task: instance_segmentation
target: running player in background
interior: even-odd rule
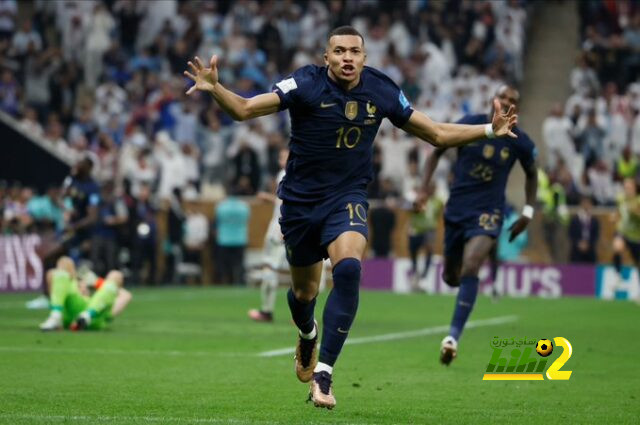
[[[248,315],[252,320],[260,322],[272,322],[278,284],[278,273],[288,269],[284,243],[279,223],[280,215],[280,209],[282,202],[276,194],[261,192],[258,195],[259,198],[273,203],[274,207],[271,219],[265,237],[261,286],[261,308],[249,310]],[[288,149],[284,148],[279,151],[279,160],[280,170],[276,179],[278,185],[284,176],[286,163],[289,153]]]
[[[311,382],[310,397],[316,407],[334,408],[336,402],[332,389],[332,371],[355,317],[358,305],[362,258],[365,252],[368,233],[366,189],[372,178],[372,143],[383,118],[388,118],[396,126],[421,139],[440,147],[454,147],[490,136],[516,136],[511,131],[517,120],[514,109],[504,112],[497,108],[491,124],[469,125],[435,123],[423,113],[414,111],[398,86],[383,73],[365,66],[365,41],[354,27],[339,27],[329,34],[324,58],[325,66],[307,65],[273,86],[273,92],[246,99],[224,88],[218,81],[217,57],[213,55],[207,68],[197,56],[189,65],[192,71],[184,74],[195,83],[186,93],[191,94],[199,90],[210,93],[226,113],[236,120],[245,120],[289,109],[291,120],[290,152],[285,175],[277,193],[283,201],[280,221],[292,277],[292,288],[288,293],[289,308],[299,332],[296,353],[296,373],[301,382]],[[328,257],[332,260],[334,285],[328,297],[323,314],[323,333],[318,362],[317,346],[318,329],[314,313],[323,260]]]
[[[448,366],[457,355],[458,341],[476,300],[478,289],[478,271],[489,255],[502,228],[505,205],[505,190],[509,174],[516,160],[520,161],[526,176],[525,186],[526,204],[519,219],[510,226],[510,242],[525,229],[533,216],[537,187],[537,168],[535,164],[536,147],[527,134],[515,127],[513,131],[517,136],[515,141],[502,136],[491,141],[486,138],[458,149],[458,157],[453,169],[454,177],[445,211],[445,236],[443,280],[451,286],[460,287],[457,298],[449,334],[442,341],[439,361]],[[494,111],[490,114],[469,115],[462,118],[458,123],[481,124],[488,122],[497,113],[512,110],[518,106],[519,92],[511,86],[501,86],[494,99]],[[426,163],[424,188],[428,187],[439,159],[446,148],[438,148]]]
[[[121,272],[116,270],[111,270],[103,280],[88,270],[78,276],[73,260],[69,257],[64,256],[57,260],[56,268],[48,271],[46,275],[46,283],[49,287],[50,297],[50,313],[48,317],[40,326],[41,331],[50,331],[68,328],[74,330],[93,329],[102,329],[116,316],[121,313],[131,300],[132,296],[123,286],[123,276]],[[94,292],[90,296],[90,291]]]
[[[640,273],[640,197],[637,192],[637,186],[635,180],[631,178],[626,178],[623,182],[623,193],[620,193],[617,200],[618,206],[618,218],[617,232],[613,242],[614,258],[613,256],[614,265],[619,277],[617,287],[621,286],[624,280],[622,276],[622,255],[626,247],[631,255],[636,268]]]

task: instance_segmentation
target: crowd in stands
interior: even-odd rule
[[[577,2],[580,19],[580,49],[573,69],[569,77],[572,94],[563,105],[559,103],[554,106],[543,124],[543,136],[547,151],[545,166],[550,182],[569,204],[578,205],[582,196],[588,196],[598,205],[610,206],[615,204],[621,181],[627,177],[638,178],[640,169],[640,37],[640,6],[637,2],[596,0]]]
[[[181,74],[194,54],[207,59],[214,53],[219,55],[220,81],[244,97],[271,90],[272,85],[298,67],[311,63],[321,64],[328,29],[345,24],[353,25],[365,35],[368,65],[381,69],[400,85],[414,106],[439,121],[453,121],[470,112],[489,112],[491,95],[503,81],[520,82],[527,24],[526,1],[489,2],[371,1],[259,1],[249,0],[208,2],[167,0],[157,1],[97,1],[85,0],[21,2],[2,0],[0,30],[0,109],[19,120],[20,127],[72,162],[89,150],[99,159],[95,174],[100,182],[131,180],[134,196],[141,181],[151,184],[155,195],[166,200],[174,187],[188,187],[187,196],[198,197],[212,185],[230,183],[247,195],[269,186],[278,170],[277,156],[288,135],[288,115],[284,113],[245,123],[234,123],[209,97],[187,98],[184,94],[188,83]],[[400,191],[410,157],[424,159],[426,146],[385,125],[378,139],[380,175],[392,178],[396,189]],[[378,196],[376,183],[371,195]],[[391,148],[395,155],[384,155]]]
[[[468,113],[488,113],[495,90],[505,82],[519,83],[523,77],[523,61],[531,2],[520,0],[496,1],[340,1],[244,0],[230,1],[40,0],[30,1],[0,0],[0,110],[15,119],[19,127],[71,165],[90,153],[94,163],[94,177],[105,190],[114,192],[112,199],[125,206],[129,238],[137,234],[136,213],[144,216],[158,207],[176,205],[176,187],[181,200],[222,197],[225,189],[237,195],[252,195],[261,190],[273,190],[280,148],[288,142],[289,122],[286,112],[243,123],[233,122],[208,96],[186,97],[185,92],[190,83],[181,74],[195,54],[205,60],[217,53],[221,83],[244,97],[271,90],[272,85],[297,68],[312,63],[321,65],[328,30],[341,25],[354,25],[366,39],[367,64],[388,74],[402,89],[413,106],[439,121],[454,121]],[[422,165],[431,147],[384,122],[375,144],[375,178],[370,190],[372,198],[398,197],[411,205],[421,180]],[[56,187],[38,196],[30,189],[11,184],[2,189],[3,229],[23,220],[24,227],[43,221],[63,232],[65,225],[65,206]],[[437,190],[446,196],[450,161],[443,159],[436,173]],[[169,242],[185,244],[189,235],[171,235],[171,214],[185,221],[184,211],[169,207]],[[48,214],[46,220],[33,214]]]

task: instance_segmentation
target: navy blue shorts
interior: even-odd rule
[[[364,194],[348,194],[316,204],[288,202],[284,201],[281,207],[281,214],[280,223],[285,242],[287,258],[290,265],[300,267],[312,265],[328,257],[327,246],[341,234],[348,231],[355,231],[368,238],[367,214],[369,205]]]
[[[502,227],[503,217],[501,210],[495,210],[492,212],[481,212],[469,214],[462,218],[457,218],[453,220],[445,216],[444,254],[447,259],[455,260],[456,259],[461,260],[463,256],[465,243],[470,239],[476,236],[485,235],[495,239],[499,236]]]

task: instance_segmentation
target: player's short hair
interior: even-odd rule
[[[500,85],[496,91],[496,92],[495,96],[498,97],[504,92],[508,90],[514,91],[516,95],[516,101],[519,102],[520,98],[520,91],[513,86],[508,84],[503,84],[501,85]]]
[[[334,29],[330,32],[327,37],[327,44],[333,36],[346,35],[352,35],[361,37],[363,48],[365,43],[364,38],[360,32],[355,28],[351,26],[341,26]]]

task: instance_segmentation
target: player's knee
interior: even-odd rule
[[[118,287],[123,287],[124,285],[124,277],[123,273],[117,270],[111,270],[107,275],[105,279],[105,280],[110,281],[116,283]]]
[[[317,285],[312,284],[307,287],[302,288],[300,287],[296,287],[292,288],[293,295],[297,301],[304,303],[308,303],[312,301],[317,295]]]
[[[70,257],[64,256],[63,256],[58,259],[56,264],[56,268],[59,269],[63,270],[70,274],[70,275],[75,276],[75,265],[73,261]]]
[[[359,286],[361,274],[361,262],[355,258],[345,258],[336,264],[333,269],[333,275],[334,285],[337,290],[350,295],[357,295],[359,290]]]

